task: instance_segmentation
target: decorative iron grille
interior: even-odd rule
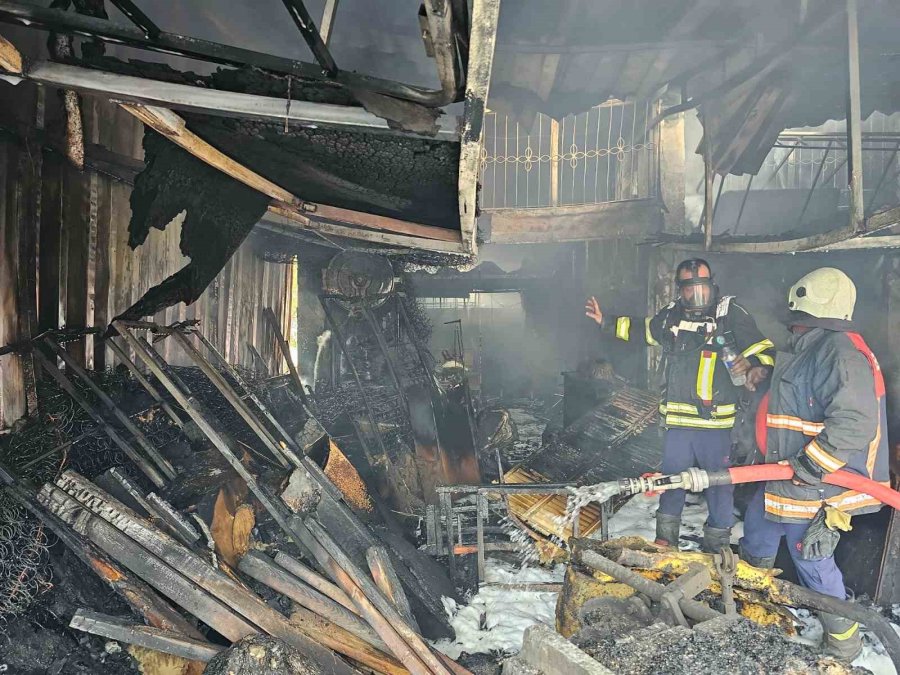
[[[485,117],[481,164],[481,206],[488,209],[545,207],[604,203],[655,196],[658,172],[658,126],[648,130],[647,124],[658,111],[658,104],[627,102],[610,100],[581,113],[556,120],[539,113],[530,128],[496,112],[488,112]]]

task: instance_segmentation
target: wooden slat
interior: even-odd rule
[[[60,254],[62,215],[62,158],[58,153],[44,152],[43,158],[41,208],[39,242],[39,275],[38,325],[41,332],[53,328],[59,328],[60,306]]]
[[[0,141],[0,187],[3,193],[0,197],[0,345],[12,344],[19,341],[18,326],[18,302],[16,290],[17,278],[18,236],[14,201],[16,177],[16,154],[13,144],[8,141]],[[26,414],[27,410],[21,359],[18,354],[12,353],[0,357],[0,426],[8,426]]]
[[[69,627],[120,642],[141,647],[195,661],[207,662],[216,656],[224,647],[201,640],[189,638],[174,632],[132,623],[125,620],[84,609],[78,609],[69,623]]]

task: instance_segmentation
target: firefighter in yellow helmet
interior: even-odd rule
[[[773,567],[780,540],[784,537],[802,585],[844,600],[847,591],[833,555],[842,531],[850,529],[850,515],[876,512],[882,505],[867,495],[823,483],[824,475],[842,468],[887,484],[889,477],[884,380],[876,358],[852,324],[857,288],[842,270],[825,266],[805,275],[792,286],[787,296],[792,336],[790,352],[778,352],[770,389],[758,412],[758,443],[767,463],[786,462],[794,468],[794,481],[773,481],[761,486],[747,508],[740,557],[758,567]],[[836,615],[822,614],[827,652],[849,663],[863,648],[857,623]]]

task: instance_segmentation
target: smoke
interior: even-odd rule
[[[331,330],[326,330],[316,338],[317,348],[316,358],[314,363],[312,387],[314,392],[318,381],[318,375],[321,357],[331,338]]]

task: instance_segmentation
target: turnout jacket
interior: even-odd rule
[[[889,467],[884,380],[877,360],[860,335],[856,333],[815,328],[794,338],[794,353],[779,352],[771,381],[767,407],[760,406],[758,422],[765,416],[765,435],[760,444],[767,464],[788,459],[802,452],[828,472],[845,469],[889,485]],[[867,495],[832,485],[799,486],[789,481],[773,481],[766,484],[765,507],[767,519],[783,522],[805,522],[810,520],[825,502],[847,513],[862,514],[880,510],[881,504]]]
[[[729,331],[734,335],[736,348],[755,365],[774,365],[774,344],[762,335],[751,315],[729,295],[719,299],[708,315],[699,318],[687,317],[679,302],[672,302],[653,317],[618,316],[602,322],[601,329],[624,341],[662,347],[665,360],[665,379],[660,405],[660,411],[666,428],[730,429],[734,424],[740,388],[734,386],[720,355],[720,347],[714,339]]]

